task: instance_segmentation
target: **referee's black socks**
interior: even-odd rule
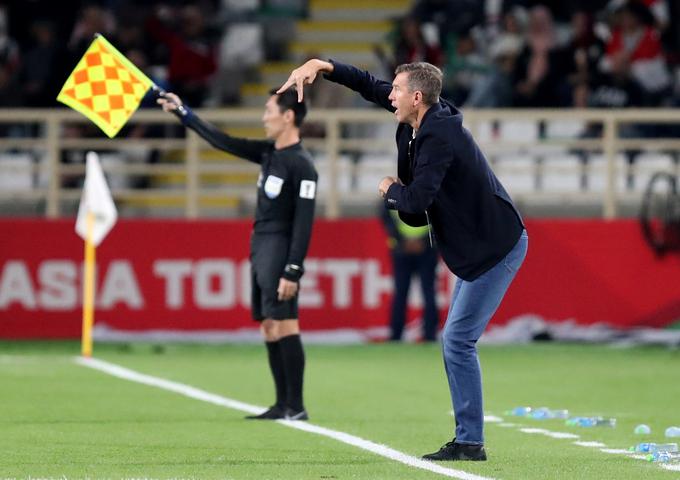
[[[267,348],[269,364],[274,381],[276,393],[276,401],[275,405],[284,410],[286,406],[287,394],[287,388],[286,375],[284,366],[280,340],[270,342],[264,342]]]
[[[305,357],[299,333],[283,337],[279,340],[281,355],[285,372],[285,380],[287,388],[287,406],[294,411],[297,412],[304,410],[302,395],[303,387],[303,378],[305,362]]]

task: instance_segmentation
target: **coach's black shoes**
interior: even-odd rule
[[[277,405],[274,405],[264,412],[258,415],[250,415],[245,417],[246,419],[253,420],[271,420],[286,419],[286,411],[281,407]]]
[[[427,454],[422,457],[424,460],[437,461],[486,461],[487,459],[486,453],[483,445],[472,445],[455,443],[455,439],[452,441],[447,443],[443,446],[436,453]]]
[[[285,419],[288,420],[308,420],[309,418],[308,413],[303,409],[298,411],[290,408],[286,408]]]

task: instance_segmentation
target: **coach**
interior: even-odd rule
[[[436,66],[421,62],[398,66],[392,83],[376,79],[367,72],[338,62],[313,59],[293,71],[278,93],[296,85],[299,101],[303,99],[303,85],[312,83],[321,71],[329,80],[343,85],[359,93],[366,99],[394,113],[399,123],[396,135],[398,150],[398,178],[386,177],[379,183],[379,191],[389,209],[399,210],[401,218],[412,226],[428,225],[433,233],[440,252],[449,269],[458,277],[442,337],[444,362],[456,420],[455,437],[436,452],[422,457],[428,460],[485,460],[481,374],[476,347],[477,342],[500,303],[526,255],[529,240],[521,217],[508,194],[490,168],[483,154],[470,134],[462,125],[462,114],[452,103],[440,98],[443,74]]]

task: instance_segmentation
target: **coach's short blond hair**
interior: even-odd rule
[[[423,102],[428,106],[438,103],[442,88],[442,82],[443,76],[442,72],[438,67],[426,62],[415,62],[413,63],[403,64],[398,66],[395,71],[395,75],[404,72],[408,72],[408,87],[411,92],[418,91],[422,92],[423,98]]]

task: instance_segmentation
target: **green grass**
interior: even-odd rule
[[[238,412],[124,380],[73,364],[72,357],[78,353],[78,344],[70,342],[0,342],[0,479],[38,477],[94,478],[295,479],[413,479],[445,477],[396,462],[325,437],[266,422],[246,422]],[[480,348],[487,411],[522,425],[578,434],[585,441],[599,441],[611,448],[626,448],[642,440],[662,441],[665,427],[680,424],[680,352],[657,348],[615,349],[611,347],[545,344],[541,345]],[[430,345],[375,345],[332,347],[313,346],[307,347],[306,403],[314,424],[353,434],[416,456],[435,450],[453,435],[453,420],[439,347]],[[671,479],[680,475],[646,462],[572,444],[573,440],[555,439],[490,424],[486,425],[487,463],[447,463],[447,467],[500,479],[593,479],[616,478]],[[95,345],[95,357],[145,373],[191,385],[227,397],[262,406],[268,405],[273,394],[263,346],[167,346],[161,354],[147,344],[129,348]],[[615,429],[566,427],[562,421],[506,418],[503,411],[522,405],[568,408],[572,414],[615,416],[619,423]],[[636,437],[632,431],[639,422],[652,426],[652,436]]]

